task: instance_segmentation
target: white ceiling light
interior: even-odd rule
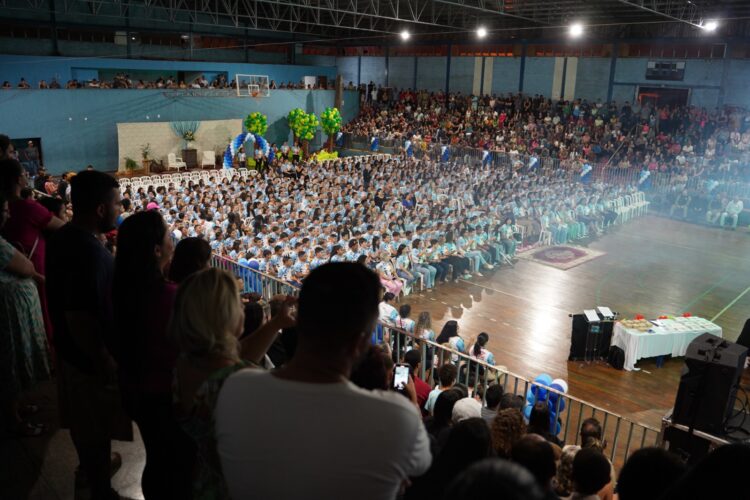
[[[580,23],[575,23],[571,25],[569,29],[569,33],[571,37],[578,37],[582,35],[584,30],[583,25]]]
[[[707,31],[711,32],[715,31],[718,27],[718,22],[714,20],[709,20],[703,25],[703,29]]]
[[[407,40],[410,38],[410,34],[408,30],[404,29],[400,34],[401,39],[403,40]]]
[[[477,30],[477,34],[478,38],[484,38],[487,36],[487,32],[486,28],[482,27],[479,27]]]

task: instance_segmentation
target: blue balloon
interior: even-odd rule
[[[526,420],[528,421],[530,418],[532,407],[531,405],[527,405],[524,409],[524,411],[523,413]]]

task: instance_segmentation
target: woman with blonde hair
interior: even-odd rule
[[[415,328],[415,336],[426,340],[433,341],[435,340],[435,334],[432,329],[431,320],[431,316],[428,311],[424,311],[419,314],[417,322]]]
[[[210,268],[191,275],[180,285],[177,293],[170,331],[178,346],[180,354],[175,367],[173,388],[176,413],[184,430],[195,442],[197,449],[194,473],[192,477],[193,498],[229,499],[216,449],[214,411],[220,391],[227,378],[242,368],[257,367],[280,330],[294,326],[295,322],[290,311],[296,299],[284,296],[273,297],[272,302],[281,302],[277,315],[241,341],[237,340],[244,330],[244,309],[237,284],[233,276],[226,271]]]

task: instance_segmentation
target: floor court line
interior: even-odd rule
[[[728,304],[712,318],[711,317],[711,322],[714,322],[728,310],[732,307],[745,295],[750,291],[750,285],[734,299]]]

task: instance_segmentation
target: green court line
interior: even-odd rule
[[[717,314],[712,318],[711,317],[711,322],[714,322],[729,309],[735,305],[742,297],[750,291],[750,285],[733,300],[728,304]]]
[[[735,273],[730,272],[725,274],[722,278],[709,288],[697,296],[687,304],[681,308],[681,312],[687,312],[689,308],[690,308],[708,295],[730,277]]]

